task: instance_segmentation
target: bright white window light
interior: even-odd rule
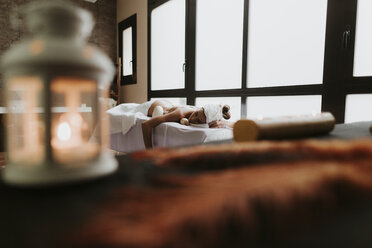
[[[162,100],[167,101],[171,103],[176,106],[185,105],[186,105],[186,98],[178,98],[172,97],[170,98],[151,98],[151,100]]]
[[[249,15],[247,73],[247,87],[257,87],[318,84],[323,83],[323,72],[326,24],[327,4],[327,0],[249,0]]]
[[[372,106],[372,94],[351,94],[346,96],[345,118],[345,123],[348,123],[360,121],[372,121],[372,111],[370,111],[369,106]]]
[[[123,56],[122,54],[123,62],[123,76],[133,75],[133,65],[132,46],[132,27],[128,27],[130,28],[125,29],[123,33]]]
[[[267,117],[271,117],[286,116],[294,115],[313,114],[321,112],[321,95],[309,95],[307,96],[274,96],[252,97],[247,97],[247,117],[251,119],[259,119]]]
[[[196,90],[205,90],[218,89],[237,88],[241,88],[242,60],[243,32],[244,0],[235,0],[231,1],[221,0],[197,0],[196,23],[196,69],[195,74],[196,86]]]
[[[354,64],[354,69],[353,74],[355,77],[368,76],[372,76],[372,70],[371,66],[372,62],[372,37],[370,33],[372,18],[371,12],[372,10],[372,1],[368,0],[357,0],[357,13],[356,28],[355,41]]]
[[[151,89],[154,90],[175,89],[184,88],[184,70],[183,65],[185,62],[185,0],[173,0],[167,2],[152,10],[151,15]]]

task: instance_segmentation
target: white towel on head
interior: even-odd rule
[[[220,120],[223,118],[222,111],[222,106],[218,104],[207,104],[202,108],[204,109],[204,113],[206,117],[206,122],[207,124],[213,121]]]

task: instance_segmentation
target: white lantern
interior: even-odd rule
[[[7,148],[9,163],[3,174],[5,182],[16,185],[38,185],[59,183],[93,178],[109,174],[117,168],[117,162],[106,150],[107,143],[105,131],[108,125],[104,123],[104,110],[98,101],[99,97],[107,97],[109,85],[114,75],[114,67],[106,55],[91,45],[87,45],[86,41],[93,27],[93,20],[90,13],[80,8],[69,5],[65,2],[45,1],[26,6],[25,21],[33,36],[21,42],[5,53],[2,59],[1,67],[5,78],[7,110]]]

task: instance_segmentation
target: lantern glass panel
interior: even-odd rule
[[[101,129],[100,130],[101,149],[104,150],[108,149],[110,146],[110,117],[106,111],[109,110],[110,106],[104,100],[109,98],[109,91],[106,89],[99,89],[99,105],[100,113],[99,111]]]
[[[45,160],[45,130],[43,108],[43,83],[41,79],[37,77],[17,77],[10,80],[7,87],[8,107],[9,113],[7,119],[7,134],[9,158],[11,162],[24,167],[35,167],[35,165],[39,165]]]
[[[96,132],[100,130],[97,126],[98,115],[97,110],[97,84],[95,81],[75,78],[56,78],[51,83],[51,91],[52,95],[51,100],[51,142],[53,158],[55,161],[68,167],[68,165],[74,166],[78,166],[79,162],[85,162],[94,159],[99,155],[100,149],[100,139]]]

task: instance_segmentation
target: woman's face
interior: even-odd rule
[[[189,123],[196,124],[205,124],[206,122],[206,116],[205,116],[203,108],[199,109],[201,110],[195,111],[190,115],[188,119],[189,121]]]

